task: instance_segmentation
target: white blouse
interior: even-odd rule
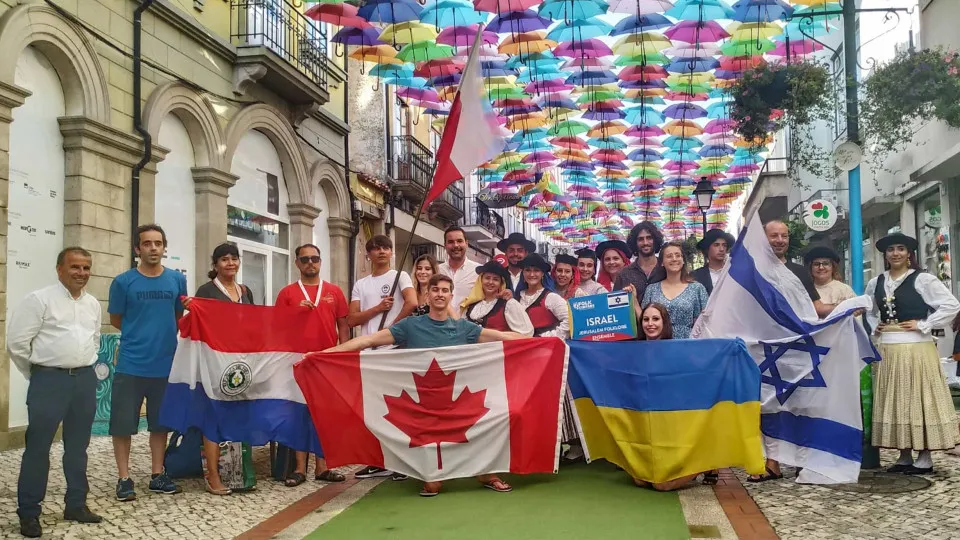
[[[925,319],[917,322],[918,331],[897,331],[881,332],[881,342],[886,344],[923,342],[933,340],[931,332],[934,328],[946,328],[950,326],[953,320],[960,311],[960,304],[947,287],[933,275],[925,272],[920,272],[914,282],[917,291],[926,304],[936,310]],[[880,321],[880,310],[875,299],[875,294],[878,277],[874,277],[866,286],[865,293],[870,299],[871,307],[867,315],[868,322],[872,328],[877,328]],[[910,274],[917,271],[910,269],[898,279],[891,279],[889,270],[884,272],[884,296],[888,297],[893,296],[896,289]]]
[[[523,335],[529,337],[533,336],[534,328],[524,308],[517,300],[509,299],[504,308],[504,314],[507,324],[512,331]],[[492,300],[482,300],[472,306],[472,313],[469,305],[463,312],[464,318],[468,312],[473,318],[478,320],[490,313],[497,302],[497,298]]]
[[[600,284],[596,281],[591,279],[590,281],[581,282],[579,287],[585,292],[585,295],[589,296],[601,294],[606,294],[609,292]]]
[[[569,335],[569,313],[566,300],[558,294],[551,292],[547,292],[544,301],[544,306],[556,317],[559,322],[558,326],[554,329],[544,333],[539,337],[559,337],[565,340]],[[526,309],[535,302],[543,289],[531,294],[525,289],[520,296],[519,303]]]

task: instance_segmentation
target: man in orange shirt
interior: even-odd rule
[[[275,304],[278,307],[301,307],[308,310],[312,319],[303,338],[310,342],[309,350],[324,350],[350,340],[349,327],[347,323],[348,305],[341,289],[332,283],[323,282],[320,278],[321,257],[319,248],[312,244],[305,244],[295,249],[295,262],[300,274],[300,280],[285,287],[279,291]],[[292,487],[302,484],[306,480],[307,452],[296,451],[296,469],[285,479],[285,485]],[[315,479],[331,482],[341,482],[346,479],[341,473],[327,469],[324,458],[316,456]]]

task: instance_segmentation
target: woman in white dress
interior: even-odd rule
[[[879,239],[876,246],[884,255],[887,271],[869,281],[864,293],[874,301],[867,320],[879,338],[882,361],[873,364],[874,382],[874,401],[872,442],[874,446],[901,450],[899,459],[888,471],[912,475],[933,473],[932,450],[952,450],[960,441],[956,413],[941,367],[938,351],[931,333],[934,328],[946,328],[960,311],[960,303],[936,277],[921,270],[916,259],[917,240],[900,232]],[[920,451],[917,460],[913,460],[913,450]]]
[[[514,298],[504,299],[502,293],[513,289],[509,272],[506,268],[494,261],[490,261],[476,268],[478,276],[474,287],[459,307],[464,318],[483,327],[505,332],[510,331],[529,336],[533,336],[534,328],[523,306]]]

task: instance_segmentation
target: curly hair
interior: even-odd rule
[[[664,237],[662,233],[652,221],[642,221],[633,227],[630,232],[627,239],[627,245],[630,250],[630,255],[638,255],[637,244],[638,235],[642,231],[646,231],[653,237],[654,245],[654,253],[658,253],[662,248],[664,241]]]

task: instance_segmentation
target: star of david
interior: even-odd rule
[[[826,388],[826,383],[819,369],[821,357],[829,352],[830,348],[817,345],[811,335],[805,335],[794,341],[783,343],[773,343],[759,342],[764,348],[764,360],[759,366],[761,373],[761,381],[774,387],[776,391],[776,397],[782,406],[800,386],[814,388],[819,387]],[[808,377],[804,377],[794,382],[784,380],[780,374],[777,362],[782,356],[791,350],[809,353],[811,362],[811,371]]]

